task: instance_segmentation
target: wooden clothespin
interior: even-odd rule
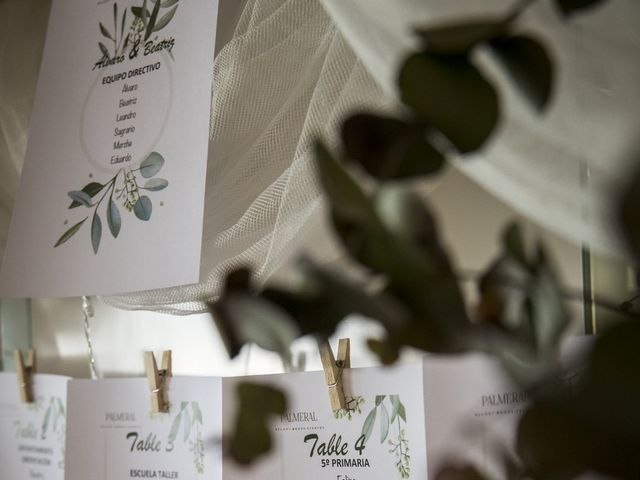
[[[333,411],[346,408],[346,402],[342,380],[342,373],[345,368],[350,368],[350,341],[347,337],[339,340],[337,359],[335,358],[330,345],[326,340],[319,345],[320,355],[328,388],[330,403]]]
[[[144,357],[145,367],[149,384],[151,400],[151,413],[169,412],[169,404],[165,390],[167,378],[172,375],[171,366],[171,349],[163,352],[161,367],[160,371],[157,366],[154,354],[150,351],[144,352]]]
[[[29,349],[27,364],[25,365],[21,350],[14,350],[14,356],[15,364],[22,403],[33,403],[34,399],[33,392],[32,377],[36,370],[36,357],[34,349]]]

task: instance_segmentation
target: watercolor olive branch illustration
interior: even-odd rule
[[[399,395],[377,395],[375,398],[375,405],[365,419],[362,429],[362,435],[364,435],[364,443],[366,444],[371,436],[377,419],[379,424],[380,432],[380,443],[384,443],[389,436],[390,426],[395,422],[398,428],[398,433],[395,440],[389,438],[388,443],[390,446],[389,453],[394,454],[396,459],[396,467],[402,479],[406,479],[410,478],[410,464],[409,445],[402,423],[406,424],[406,409],[404,405],[400,400]],[[389,416],[389,410],[385,404],[385,399],[389,405],[392,414]]]
[[[198,474],[204,473],[204,444],[201,430],[203,423],[202,414],[198,402],[194,401],[190,402],[182,401],[179,413],[174,418],[168,439],[169,445],[173,446],[179,434],[181,425],[183,426],[183,442],[189,441],[190,446],[189,451],[193,453],[194,457],[194,464]],[[191,406],[191,415],[189,412],[189,406]]]
[[[119,169],[116,174],[104,183],[91,182],[79,190],[69,191],[68,196],[73,200],[67,209],[73,209],[83,206],[93,211],[63,233],[55,244],[54,248],[65,243],[78,232],[91,215],[92,216],[90,234],[93,251],[97,255],[101,241],[103,228],[99,210],[104,200],[108,197],[108,202],[105,210],[108,226],[113,238],[117,238],[121,230],[122,218],[116,202],[119,200],[127,211],[133,212],[140,221],[148,221],[151,217],[153,204],[149,197],[139,192],[144,191],[153,192],[162,190],[168,186],[168,180],[161,178],[153,178],[162,168],[164,164],[164,158],[157,152],[151,152],[141,163],[139,167],[135,169],[124,167]],[[148,180],[142,186],[138,184],[137,174]],[[97,202],[93,199],[102,193]]]
[[[154,5],[150,12],[147,6],[148,1],[144,0],[141,6],[131,6],[132,20],[126,29],[127,9],[124,9],[121,18],[118,14],[119,10],[117,2],[113,4],[113,33],[100,21],[99,28],[103,37],[113,42],[113,50],[111,53],[108,47],[102,42],[98,42],[98,46],[102,55],[102,59],[110,60],[124,54],[129,46],[138,44],[149,39],[154,32],[158,32],[170,23],[176,12],[179,0],[148,0]]]

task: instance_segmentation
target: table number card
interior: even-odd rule
[[[121,293],[198,282],[199,268],[217,7],[218,0],[53,0],[37,91],[33,109],[28,146],[0,276],[0,292],[6,296],[60,296]]]
[[[33,380],[34,402],[29,404],[21,403],[17,378],[15,373],[0,373],[0,479],[29,479],[64,480],[65,452],[66,393],[68,378],[50,375],[35,374]]]
[[[222,476],[222,459],[220,447],[222,432],[221,378],[174,377],[169,379],[168,397],[171,404],[169,413],[150,414],[149,388],[146,379],[75,380],[69,383],[69,414],[67,435],[66,480],[121,480],[133,478],[194,480],[220,480]]]
[[[425,479],[426,475],[424,416],[421,365],[408,365],[389,369],[346,369],[343,374],[347,395],[349,410],[331,411],[324,374],[317,372],[225,379],[224,388],[225,431],[232,431],[235,418],[235,388],[240,381],[264,383],[286,390],[289,410],[271,425],[275,443],[273,451],[248,469],[225,460],[224,480],[302,479],[361,480]]]

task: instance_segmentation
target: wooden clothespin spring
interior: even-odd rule
[[[161,369],[158,369],[154,354],[150,351],[144,352],[144,359],[146,372],[150,390],[151,408],[151,413],[164,413],[169,411],[169,404],[166,392],[166,379],[172,375],[171,367],[172,369],[171,349],[163,352],[161,365]]]
[[[345,368],[350,368],[350,341],[347,337],[339,340],[337,359],[334,355],[328,341],[321,342],[319,346],[321,359],[325,375],[325,378],[328,389],[331,406],[333,411],[346,408],[347,407],[343,384],[342,373]]]
[[[29,349],[27,364],[25,365],[21,350],[14,350],[14,356],[15,364],[22,403],[34,403],[33,386],[33,375],[36,370],[36,357],[34,349]]]

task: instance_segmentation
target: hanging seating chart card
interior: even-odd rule
[[[170,405],[169,413],[150,413],[149,387],[146,379],[75,380],[69,383],[69,412],[67,436],[66,480],[121,480],[133,478],[197,480],[201,479],[220,480],[222,476],[222,458],[220,446],[222,433],[221,378],[176,377],[169,378],[167,394]]]
[[[66,405],[67,377],[38,374],[34,375],[32,385],[34,396],[34,403],[21,403],[19,386],[16,373],[0,373],[0,479],[35,479],[64,480]]]
[[[224,413],[225,431],[230,432],[234,427],[235,417],[236,387],[242,380],[266,384],[285,390],[289,409],[272,423],[273,450],[250,467],[242,467],[225,458],[224,476],[226,480],[302,479],[361,480],[427,479],[422,380],[422,365],[407,365],[394,368],[344,369],[342,376],[346,392],[348,410],[331,411],[324,372],[313,372],[226,379],[224,383]]]
[[[0,276],[0,295],[24,297],[122,293],[198,282],[215,39],[218,0],[53,0],[31,123],[28,146]]]

